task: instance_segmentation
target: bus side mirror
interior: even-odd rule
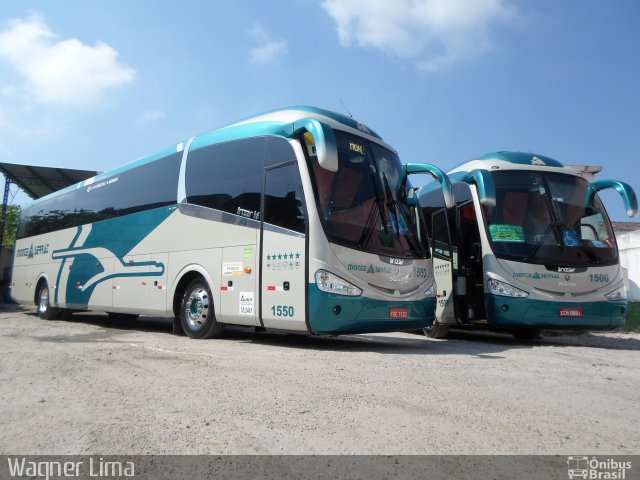
[[[638,203],[636,195],[633,189],[626,183],[616,180],[600,180],[590,184],[586,196],[586,201],[585,205],[589,206],[593,200],[595,193],[602,190],[612,188],[616,190],[622,197],[629,217],[634,217],[638,215]]]
[[[480,201],[481,204],[487,207],[495,207],[496,201],[495,185],[491,173],[485,170],[474,170],[469,173],[470,177],[468,181],[476,184]]]
[[[447,209],[451,208],[455,205],[455,201],[451,182],[448,176],[439,168],[433,165],[424,163],[409,163],[403,165],[403,176],[414,174],[427,173],[432,175],[432,177],[440,183],[442,190],[445,204]]]
[[[313,137],[315,145],[315,150],[319,165],[325,169],[334,172],[338,171],[338,158],[336,138],[332,128],[316,119],[310,118],[306,118],[295,122],[293,126],[293,133],[294,135],[304,129],[310,133]]]

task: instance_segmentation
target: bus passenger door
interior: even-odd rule
[[[437,287],[436,295],[437,299],[436,312],[436,320],[441,324],[455,324],[453,281],[453,267],[452,263],[454,254],[451,243],[446,208],[433,213],[431,229],[432,235],[432,251],[434,271],[434,276]]]
[[[261,304],[261,323],[263,327],[306,331],[306,234],[305,210],[297,162],[291,161],[265,168],[261,212],[261,269],[260,282]]]

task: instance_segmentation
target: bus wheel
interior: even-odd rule
[[[542,333],[542,329],[518,329],[511,332],[514,338],[521,341],[531,341],[539,339]]]
[[[49,320],[58,318],[61,312],[60,309],[51,307],[50,303],[49,288],[47,282],[43,281],[40,285],[37,295],[37,301],[36,303],[38,316],[43,319]]]
[[[423,328],[424,335],[429,338],[438,339],[443,339],[447,338],[449,331],[449,327],[445,325],[441,324],[434,319],[433,325],[428,327]]]
[[[224,325],[216,321],[213,306],[213,298],[210,289],[205,280],[201,278],[196,278],[186,288],[181,302],[180,315],[181,324],[185,334],[191,338],[201,339],[219,337],[224,328]]]

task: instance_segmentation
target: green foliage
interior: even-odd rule
[[[19,221],[21,210],[20,206],[12,205],[8,205],[7,210],[4,232],[4,237],[2,245],[3,248],[12,249],[15,247],[16,237]]]
[[[625,329],[631,331],[640,330],[640,302],[629,302],[628,307],[626,318],[626,324]]]

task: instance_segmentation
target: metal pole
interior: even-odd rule
[[[4,239],[5,229],[7,211],[8,199],[10,190],[11,180],[8,176],[5,175],[5,184],[3,200],[2,208],[0,216],[0,258],[2,251],[2,247]]]

